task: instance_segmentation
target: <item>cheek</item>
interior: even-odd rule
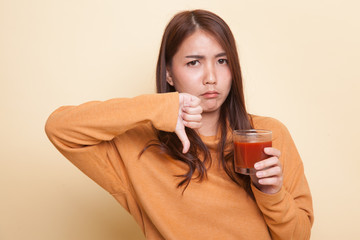
[[[182,70],[178,69],[178,71],[175,71],[173,75],[174,83],[176,90],[181,91],[189,90],[193,89],[194,85],[201,79],[201,73],[200,73],[197,71]]]
[[[224,85],[224,87],[226,90],[227,88],[229,92],[230,89],[232,84],[232,78],[231,73],[229,69],[224,69],[223,75],[224,83],[223,81]]]
[[[231,89],[232,83],[231,79],[230,82],[229,80],[224,88],[224,92],[227,94],[225,94],[225,98],[228,96]]]

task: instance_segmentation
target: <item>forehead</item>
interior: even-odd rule
[[[224,50],[221,46],[217,39],[210,33],[199,29],[186,38],[184,40],[181,44],[176,55],[179,54],[195,53],[200,54],[204,54],[204,55],[213,53],[217,54],[220,52],[224,52]]]

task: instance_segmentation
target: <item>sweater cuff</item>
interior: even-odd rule
[[[156,100],[154,104],[156,105],[160,105],[162,109],[156,113],[154,112],[152,116],[152,121],[154,125],[155,128],[163,131],[170,132],[174,132],[175,130],[178,118],[179,110],[179,93],[177,92],[173,92],[169,93],[165,93],[155,95],[157,96]]]
[[[272,206],[276,205],[284,200],[286,193],[286,191],[282,185],[282,187],[278,192],[274,194],[270,194],[264,193],[251,183],[251,188],[252,190],[257,203],[260,208],[261,209],[265,208],[267,209],[271,207]]]

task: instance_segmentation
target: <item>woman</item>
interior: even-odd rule
[[[51,141],[63,155],[113,196],[134,217],[148,239],[309,239],[313,218],[311,194],[304,174],[303,165],[295,146],[287,129],[278,120],[248,114],[245,107],[239,61],[233,35],[225,22],[213,13],[202,10],[182,12],[174,16],[164,32],[157,67],[157,94],[139,96],[131,99],[113,99],[103,102],[91,102],[80,105],[59,108],[49,118],[46,125],[46,131]],[[273,130],[273,148],[263,149],[270,157],[255,165],[257,172],[251,177],[235,173],[233,167],[232,130],[237,129],[247,129],[252,128]]]

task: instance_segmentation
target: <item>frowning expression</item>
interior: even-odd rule
[[[228,64],[227,56],[225,51],[214,37],[209,33],[202,30],[196,30],[195,32],[184,40],[176,53],[173,57],[171,65],[167,67],[167,82],[171,85],[175,87],[176,91],[188,93],[200,98],[203,112],[210,112],[219,111],[221,106],[227,97],[231,87],[231,73]]]

